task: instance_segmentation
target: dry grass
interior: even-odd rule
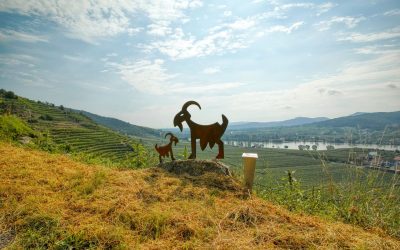
[[[69,249],[67,247],[84,248],[152,249],[271,249],[276,248],[305,249],[324,249],[347,248],[372,249],[400,249],[400,241],[386,236],[381,230],[368,231],[346,224],[325,221],[319,218],[291,213],[280,207],[258,198],[244,199],[242,193],[235,188],[222,188],[235,186],[234,181],[227,177],[212,172],[197,177],[173,174],[158,168],[151,168],[143,170],[118,170],[97,166],[90,166],[75,162],[65,156],[55,155],[19,148],[6,144],[0,144],[0,245],[11,249],[34,248]],[[210,178],[215,182],[226,182],[230,185],[210,185]]]

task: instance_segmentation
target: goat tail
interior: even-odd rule
[[[222,134],[224,133],[227,127],[229,122],[227,118],[223,113],[222,115],[222,119],[223,121],[221,127],[222,125]]]
[[[158,146],[159,145],[155,144],[155,148],[158,152]]]

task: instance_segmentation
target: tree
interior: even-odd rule
[[[316,151],[318,147],[317,145],[313,145],[312,148],[315,152]]]
[[[335,149],[333,145],[328,145],[326,146],[327,150],[334,150]]]
[[[5,92],[4,97],[10,99],[17,99],[17,96],[13,93],[15,92],[10,91],[6,91],[8,92]]]

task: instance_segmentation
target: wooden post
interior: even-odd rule
[[[251,193],[253,185],[254,178],[255,172],[256,160],[258,157],[259,156],[255,153],[243,153],[242,155],[244,166],[244,180],[246,189]]]

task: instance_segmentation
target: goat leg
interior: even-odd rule
[[[175,159],[173,155],[173,152],[171,147],[171,158],[173,162]]]
[[[190,159],[195,159],[196,157],[196,138],[192,137],[191,138],[191,155],[187,158]]]
[[[224,159],[224,145],[222,141],[222,140],[219,139],[216,143],[218,144],[219,153],[218,154],[216,157],[216,159]]]

